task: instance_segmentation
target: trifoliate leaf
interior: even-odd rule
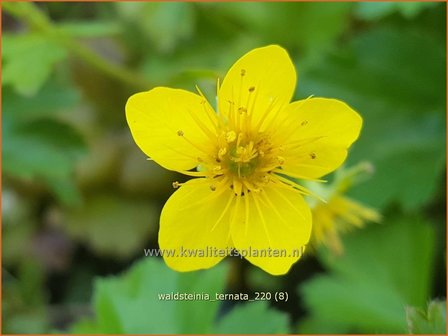
[[[375,174],[371,179],[353,189],[353,196],[374,207],[384,207],[397,200],[407,209],[414,209],[427,203],[436,190],[442,175],[445,159],[445,56],[444,42],[430,34],[416,29],[391,27],[371,30],[357,36],[349,45],[303,74],[299,91],[304,97],[312,94],[321,96],[332,97],[344,100],[363,116],[364,122],[360,138],[354,145],[349,155],[349,162],[371,161],[375,168]]]
[[[327,275],[318,276],[304,284],[300,291],[310,312],[309,318],[305,321],[302,330],[299,322],[299,331],[305,333],[314,333],[329,332],[324,328],[334,325],[340,331],[347,333],[406,333],[406,322],[404,308],[408,305],[423,306],[430,295],[434,254],[434,233],[431,227],[422,219],[405,217],[387,221],[380,225],[373,225],[361,231],[350,233],[344,240],[345,255],[337,257],[322,250],[319,257],[331,272]]]
[[[2,36],[2,47],[4,62],[2,74],[2,85],[11,84],[19,94],[30,96],[34,95],[46,81],[50,75],[55,64],[64,59],[67,55],[66,50],[50,38],[42,34],[28,34],[18,35],[8,34]]]
[[[96,320],[84,320],[73,326],[72,332],[95,333],[160,334],[189,333],[202,334],[211,332],[219,305],[219,301],[209,301],[205,299],[206,295],[214,299],[216,293],[223,293],[227,270],[227,265],[222,263],[212,269],[190,273],[179,273],[171,270],[160,260],[148,258],[137,263],[127,272],[119,276],[99,279],[95,282],[94,291],[94,307]],[[193,294],[200,295],[194,300],[180,300],[181,295]],[[177,300],[173,297],[177,294]],[[162,295],[166,299],[161,299]]]
[[[226,315],[219,321],[213,333],[222,334],[231,334],[235,333],[248,334],[283,334],[288,333],[288,316],[284,313],[269,308],[266,302],[253,302],[236,306]]]

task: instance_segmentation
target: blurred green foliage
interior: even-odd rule
[[[223,263],[208,271],[200,271],[193,273],[177,273],[167,268],[161,261],[149,260],[144,260],[133,266],[128,273],[116,278],[98,280],[95,284],[94,304],[96,316],[96,320],[86,320],[78,322],[72,329],[72,333],[121,333],[134,334],[145,333],[168,334],[179,333],[232,333],[237,328],[242,328],[241,333],[286,333],[288,329],[288,320],[285,314],[268,309],[266,302],[260,302],[238,306],[234,309],[215,325],[217,315],[220,303],[216,298],[216,293],[222,293],[225,288],[226,273],[228,272],[228,265]],[[185,295],[185,293],[196,294],[204,298],[208,295],[208,300],[176,300],[172,299],[162,300],[158,296],[170,294]],[[260,319],[264,320],[262,324],[258,323]]]
[[[344,241],[345,253],[342,257],[335,257],[326,251],[320,257],[331,273],[319,276],[302,286],[301,292],[311,313],[309,318],[298,326],[301,333],[317,332],[322,333],[330,332],[329,326],[336,325],[339,332],[350,333],[352,329],[362,333],[406,333],[406,318],[404,309],[406,305],[424,306],[430,293],[434,256],[434,232],[429,225],[420,219],[403,217],[399,219],[392,218],[383,224],[370,227],[354,235],[348,235]]]
[[[407,312],[407,320],[410,333],[415,334],[442,334],[446,333],[446,303],[441,301],[434,300],[429,303],[426,312],[421,309],[413,307],[407,307],[406,314]]]
[[[442,333],[445,328],[445,232],[446,47],[446,4],[415,2],[303,3],[184,3],[178,2],[56,3],[2,3],[2,139],[3,333],[47,333],[51,331],[81,333],[407,333]],[[337,257],[322,249],[296,264],[286,277],[273,277],[237,259],[205,271],[183,274],[173,272],[160,260],[141,260],[144,248],[157,247],[157,224],[161,207],[172,192],[171,181],[186,179],[159,167],[137,149],[127,129],[123,107],[130,94],[162,85],[193,90],[197,83],[213,105],[217,80],[236,59],[252,48],[274,43],[287,48],[300,76],[295,99],[314,95],[342,99],[355,108],[364,118],[362,135],[349,154],[348,165],[370,160],[375,170],[371,178],[350,190],[350,196],[382,211],[384,222],[345,236],[345,254]],[[219,293],[264,291],[288,291],[289,302],[249,302],[233,306],[230,302],[159,301],[158,293],[177,291]]]

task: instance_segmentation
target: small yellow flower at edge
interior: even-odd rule
[[[211,248],[222,251],[239,250],[253,264],[274,275],[285,274],[301,256],[296,252],[309,242],[312,223],[311,212],[303,197],[307,190],[287,177],[313,180],[331,172],[340,166],[346,158],[348,147],[358,138],[362,124],[362,118],[346,104],[336,99],[312,98],[289,103],[294,94],[297,77],[294,66],[287,52],[276,44],[249,51],[231,67],[218,90],[218,106],[216,112],[202,94],[195,94],[183,90],[160,87],[131,96],[126,105],[126,116],[133,138],[143,152],[164,168],[196,177],[181,185],[166,202],[160,217],[159,244],[161,249],[179,251],[175,256],[164,255],[165,262],[176,271],[190,271],[212,267],[226,256],[219,253],[185,257],[182,251],[204,251]],[[279,251],[280,256],[259,256],[268,249]]]
[[[344,247],[340,236],[356,228],[363,228],[367,222],[380,223],[382,218],[381,214],[374,209],[346,196],[347,191],[367,177],[367,175],[373,173],[373,167],[370,163],[362,162],[350,168],[339,169],[334,180],[330,185],[309,181],[305,182],[307,188],[323,198],[325,202],[319,200],[308,196],[306,200],[312,210],[313,224],[312,236],[310,242],[311,250],[316,250],[319,246],[324,245],[329,248],[332,253],[336,255],[342,255],[344,252]]]

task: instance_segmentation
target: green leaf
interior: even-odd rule
[[[70,125],[51,119],[41,119],[23,123],[16,123],[8,117],[3,120],[3,168],[5,173],[17,177],[27,179],[35,179],[40,178],[51,179],[55,178],[60,179],[69,179],[73,170],[73,164],[84,152],[84,143],[80,135]]]
[[[359,18],[364,20],[371,21],[381,19],[393,13],[398,12],[406,18],[411,19],[415,17],[420,13],[427,8],[437,5],[437,3],[433,2],[357,2],[355,9],[355,15]]]
[[[328,275],[319,276],[306,283],[299,289],[311,314],[300,331],[306,333],[315,333],[328,332],[328,325],[333,326],[339,331],[361,333],[404,333],[406,329],[406,322],[403,308],[408,305],[423,306],[430,295],[434,257],[434,230],[422,219],[405,217],[393,219],[380,225],[372,225],[365,229],[346,236],[344,240],[345,251],[344,255],[337,257],[323,250],[319,254],[320,258],[331,271]]]
[[[428,304],[427,311],[414,307],[406,307],[406,316],[408,324],[409,332],[411,334],[446,334],[446,302],[444,301],[433,300]]]
[[[345,101],[356,109],[363,116],[364,124],[360,139],[354,145],[349,157],[349,164],[365,160],[371,161],[375,167],[375,174],[370,180],[353,189],[353,196],[374,207],[384,207],[397,200],[407,209],[414,209],[425,205],[435,192],[444,168],[445,156],[445,58],[444,43],[431,34],[412,28],[397,28],[391,27],[370,30],[357,36],[348,46],[305,71],[301,80],[300,91],[303,96],[315,95],[338,98]]]
[[[67,217],[66,228],[69,234],[75,238],[85,242],[99,254],[124,258],[129,257],[136,253],[139,249],[143,249],[143,245],[152,231],[157,227],[158,215],[157,209],[145,199],[131,199],[110,194],[105,193],[86,197],[84,206],[79,208],[70,209],[67,213]]]
[[[107,333],[147,334],[156,333],[195,333],[199,334],[210,333],[219,305],[219,301],[198,300],[161,300],[159,296],[174,293],[184,293],[197,294],[203,297],[208,294],[212,300],[216,293],[223,292],[228,267],[223,262],[211,269],[189,273],[179,273],[171,270],[160,260],[148,258],[137,263],[127,272],[117,277],[99,279],[95,282],[94,291],[94,306],[96,317],[95,321],[83,321],[73,327],[72,331]]]
[[[158,51],[164,53],[172,52],[180,42],[189,39],[192,35],[194,31],[194,23],[195,19],[193,6],[189,3],[177,2],[120,2],[116,4],[121,15],[128,20],[137,24],[155,46]]]
[[[4,64],[2,74],[2,85],[11,84],[17,92],[23,95],[31,96],[35,94],[46,81],[49,77],[55,64],[67,57],[67,51],[46,35],[26,33],[18,35],[8,34],[3,34],[2,39]]]
[[[219,321],[214,331],[217,334],[233,334],[237,333],[246,334],[284,334],[289,332],[288,322],[288,316],[284,313],[269,308],[266,302],[254,302],[238,305],[234,308]]]
[[[4,87],[2,94],[3,97],[2,104],[3,113],[10,115],[15,120],[29,120],[44,117],[54,117],[60,114],[68,111],[80,101],[80,93],[73,87],[69,86],[64,83],[60,83],[55,81],[48,81],[37,94],[30,97],[23,97],[18,94],[9,87]]]
[[[75,104],[79,102],[80,96],[78,92],[64,83],[54,81],[50,81],[35,95],[31,97],[24,97],[19,95],[10,88],[5,88],[3,92],[3,124],[2,128],[4,171],[7,175],[22,179],[40,181],[46,184],[64,204],[70,205],[79,204],[81,196],[73,180],[74,164],[85,152],[85,144],[83,138],[72,126],[56,119],[63,113],[70,110]]]
[[[4,172],[13,176],[26,179],[34,179],[39,177],[50,178],[67,178],[72,170],[73,161],[83,152],[83,142],[79,134],[72,128],[68,125],[51,119],[43,119],[25,123],[15,123],[9,118],[5,118],[3,125],[3,146]]]
[[[262,36],[266,43],[273,41],[280,44],[293,47],[299,46],[307,51],[324,48],[328,48],[344,30],[348,23],[348,17],[353,4],[347,3],[310,3],[272,2],[253,3],[251,2],[231,2],[233,3],[216,4],[214,8],[209,8],[227,13],[234,19],[238,19],[250,33],[254,33]]]
[[[52,179],[45,179],[46,183],[52,190],[58,199],[64,204],[71,206],[80,206],[82,203],[82,196],[80,191],[78,187],[75,182],[74,178],[70,179],[64,178],[56,178]]]
[[[46,276],[45,271],[40,263],[28,253],[27,257],[21,260],[17,267],[17,274],[11,276],[7,270],[3,270],[2,281],[3,288],[2,289],[2,315],[4,322],[2,326],[2,333],[11,334],[48,333],[50,323],[46,309],[47,297],[44,285]]]
[[[72,334],[100,334],[101,332],[97,325],[94,321],[87,319],[83,319],[78,321],[71,327],[70,332]]]

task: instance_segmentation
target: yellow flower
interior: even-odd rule
[[[311,231],[311,212],[302,195],[308,191],[288,178],[315,179],[336,169],[345,160],[348,148],[358,137],[362,123],[361,117],[346,104],[335,99],[313,98],[290,103],[296,84],[296,71],[285,49],[275,45],[251,50],[233,65],[218,88],[216,112],[200,92],[196,94],[182,90],[160,87],[131,96],[126,105],[126,116],[133,138],[142,151],[163,167],[197,178],[176,186],[180,186],[166,202],[160,218],[159,244],[162,250],[177,250],[176,256],[164,254],[165,263],[177,271],[188,271],[213,267],[234,248],[253,264],[272,274],[285,274],[300,257],[299,251],[308,243]]]
[[[329,200],[327,204],[323,203],[319,203],[313,210],[313,227],[312,242],[314,247],[322,244],[328,246],[334,253],[339,255],[343,253],[343,247],[340,238],[340,234],[349,231],[354,228],[360,228],[364,226],[366,221],[380,222],[381,216],[376,211],[367,207],[360,203],[342,195],[335,195]]]
[[[341,233],[345,233],[355,228],[362,228],[367,221],[376,222],[381,222],[381,215],[376,211],[348,197],[344,196],[344,194],[361,174],[365,173],[372,169],[370,165],[362,163],[348,170],[343,170],[333,184],[329,187],[325,187],[320,184],[318,185],[308,181],[307,186],[317,194],[322,196],[327,202],[322,202],[307,198],[312,210],[313,224],[311,243],[312,247],[316,248],[321,245],[326,245],[335,255],[341,255],[344,251],[340,236]]]

